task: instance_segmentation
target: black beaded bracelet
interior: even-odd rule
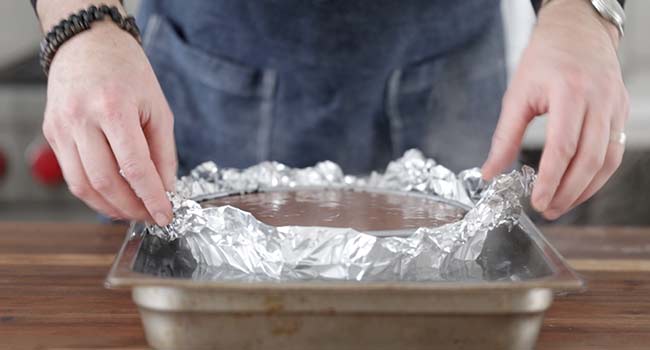
[[[117,7],[102,4],[98,7],[94,5],[80,11],[75,14],[71,14],[68,18],[61,21],[48,32],[41,41],[39,55],[41,67],[47,77],[49,69],[54,56],[62,44],[77,34],[86,30],[90,29],[93,22],[109,18],[121,28],[129,33],[141,44],[140,32],[133,16],[129,16],[123,17]]]

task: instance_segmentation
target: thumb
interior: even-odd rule
[[[493,135],[492,142],[489,154],[481,169],[484,179],[490,179],[500,173],[515,161],[518,155],[524,134],[528,124],[534,118],[535,114],[528,102],[527,96],[522,92],[514,92],[512,86],[506,93],[503,99],[500,117]]]
[[[152,109],[152,114],[143,128],[149,146],[151,158],[163,182],[166,191],[173,191],[175,188],[177,165],[177,158],[173,128],[173,115],[167,104],[163,101],[161,104],[165,107]]]

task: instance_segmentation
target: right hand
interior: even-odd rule
[[[144,52],[135,39],[110,21],[94,22],[92,29],[75,36],[61,46],[54,58],[49,73],[46,110],[43,125],[43,133],[55,152],[70,191],[93,209],[114,218],[154,221],[161,226],[171,222],[172,210],[165,191],[172,191],[175,185],[176,155],[173,133],[173,116]]]

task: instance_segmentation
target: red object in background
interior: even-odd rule
[[[50,186],[55,186],[63,183],[64,181],[63,175],[53,150],[45,143],[37,145],[29,152],[29,159],[32,175],[36,180],[42,184]]]
[[[7,169],[7,161],[6,157],[2,151],[1,149],[0,152],[0,179],[1,179],[6,175]]]

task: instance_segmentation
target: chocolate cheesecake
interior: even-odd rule
[[[377,231],[411,229],[422,227],[436,227],[462,219],[466,211],[460,207],[430,196],[412,193],[383,192],[360,190],[324,188],[306,188],[263,192],[223,197],[201,203],[205,207],[230,205],[251,213],[260,221],[273,226],[308,226],[347,227],[362,231]]]

